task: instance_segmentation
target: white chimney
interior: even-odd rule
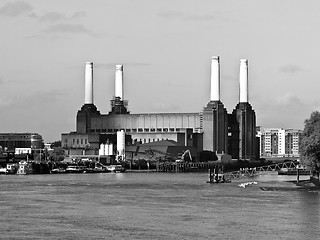
[[[245,103],[248,102],[248,60],[246,59],[241,59],[240,62],[240,78],[239,76],[240,84],[240,104],[241,102]]]
[[[120,97],[121,100],[123,100],[123,65],[116,65],[115,80],[115,97]]]
[[[85,104],[93,104],[93,62],[87,62],[85,68]]]
[[[211,68],[211,86],[210,101],[220,101],[220,69],[219,56],[214,56],[212,57]]]

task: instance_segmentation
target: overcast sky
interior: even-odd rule
[[[240,59],[245,58],[249,60],[249,101],[256,112],[258,125],[263,127],[290,128],[303,129],[305,119],[309,117],[312,111],[320,110],[320,69],[319,65],[320,23],[320,0],[282,0],[105,0],[32,0],[18,1],[0,0],[0,28],[1,32],[0,51],[0,132],[37,132],[43,136],[46,142],[60,140],[61,133],[75,130],[76,113],[84,103],[84,74],[85,62],[90,61],[94,62],[94,102],[100,112],[106,115],[110,110],[110,101],[114,94],[114,73],[116,64],[124,64],[124,98],[128,100],[130,113],[173,112],[200,112],[208,103],[210,96],[210,65],[212,56],[220,56],[221,76],[221,99],[230,114],[239,101],[239,69]]]

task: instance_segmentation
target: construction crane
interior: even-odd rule
[[[177,159],[176,162],[184,162],[184,158],[186,154],[188,154],[191,162],[192,162],[192,158],[191,153],[189,149],[188,149],[186,150],[185,150],[181,156],[181,158]]]

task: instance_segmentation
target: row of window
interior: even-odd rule
[[[182,130],[179,128],[146,128],[139,128],[137,129],[125,129],[125,132],[179,132]],[[117,132],[121,130],[122,129],[91,129],[91,132]]]
[[[137,143],[138,142],[143,143],[147,143],[159,141],[164,140],[168,140],[168,138],[164,139],[163,137],[162,139],[158,138],[159,139],[138,139],[140,140],[136,139],[133,139],[133,143]]]
[[[72,139],[72,141],[73,145],[77,144],[77,145],[81,144],[82,146],[83,144],[87,145],[88,143],[87,139],[81,139],[83,138],[79,139]]]

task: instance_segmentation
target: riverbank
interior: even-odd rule
[[[294,184],[293,188],[291,189],[296,190],[300,190],[315,191],[319,191],[320,189],[319,180],[317,179],[315,180],[319,183],[314,183],[316,182],[311,179],[312,177],[311,175],[310,179],[306,180],[300,180],[299,182],[295,181],[285,181]]]

